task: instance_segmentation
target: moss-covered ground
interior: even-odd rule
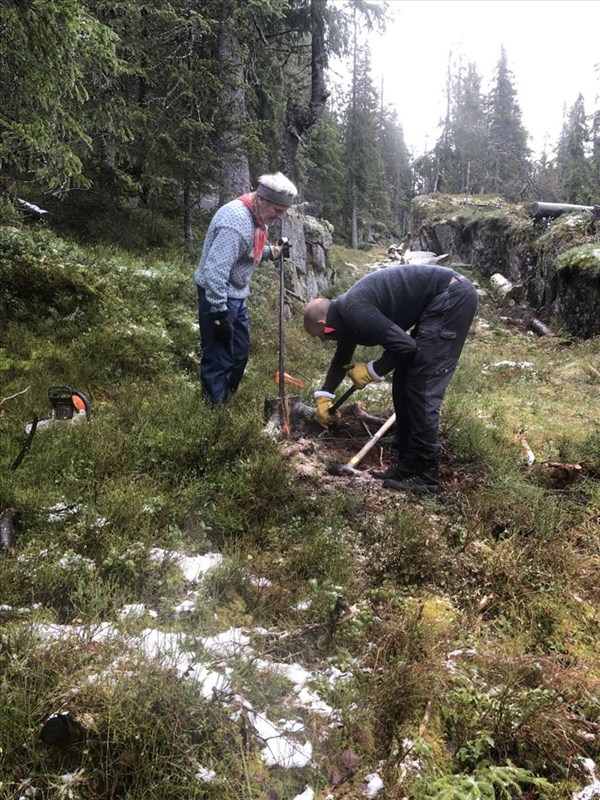
[[[426,499],[386,492],[376,480],[336,479],[298,473],[278,442],[264,435],[263,401],[277,392],[278,347],[277,280],[272,264],[256,274],[251,302],[252,353],[241,389],[227,408],[208,410],[199,399],[197,332],[192,258],[176,251],[135,255],[117,248],[84,247],[14,220],[0,228],[0,511],[4,520],[0,561],[0,797],[160,800],[191,798],[382,798],[420,800],[479,798],[567,799],[592,781],[585,759],[599,759],[598,571],[600,547],[600,342],[538,337],[509,324],[480,277],[481,307],[443,408],[444,491]],[[286,326],[286,370],[306,380],[300,398],[309,405],[332,353],[326,346],[305,337],[297,304]],[[15,469],[27,438],[26,425],[48,412],[48,387],[70,385],[91,399],[91,419],[76,425],[56,423],[39,428]],[[380,255],[334,249],[341,289]],[[50,744],[39,736],[52,713],[68,728],[62,744]],[[392,407],[388,383],[364,396],[373,411]],[[574,481],[559,480],[543,464],[549,461],[580,465]],[[523,438],[537,459],[529,466]],[[389,454],[385,440],[379,452],[384,462]]]

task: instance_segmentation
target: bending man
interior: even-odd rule
[[[381,381],[393,369],[392,390],[396,422],[393,446],[396,452],[395,460],[385,471],[373,471],[374,477],[383,478],[386,488],[423,493],[437,493],[440,488],[438,467],[441,448],[438,438],[440,410],[446,389],[453,375],[478,303],[478,294],[470,281],[450,268],[417,264],[385,268],[369,274],[336,299],[315,298],[305,306],[304,325],[307,332],[323,341],[335,340],[337,347],[321,390],[316,392],[317,420],[326,427],[333,419],[329,412],[335,398],[334,392],[347,374],[357,388],[362,389],[373,381]],[[356,345],[382,346],[385,350],[379,359],[367,363],[351,364]]]
[[[281,173],[260,176],[256,191],[241,196],[218,209],[208,228],[195,278],[197,286],[200,330],[202,351],[200,373],[203,399],[211,405],[225,404],[237,389],[246,368],[250,346],[247,300],[252,274],[258,263],[266,259],[277,260],[281,254],[281,246],[267,246],[267,228],[278,219],[282,219],[297,195],[296,187]],[[284,245],[284,258],[290,254]]]

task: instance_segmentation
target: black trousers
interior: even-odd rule
[[[392,385],[393,402],[396,415],[396,428],[394,446],[402,460],[412,460],[424,467],[437,463],[441,449],[438,438],[441,405],[447,388],[454,373],[465,341],[478,304],[477,291],[469,280],[461,276],[459,280],[453,280],[447,289],[435,297],[426,308],[412,334],[416,341],[417,351],[415,355],[395,368]]]

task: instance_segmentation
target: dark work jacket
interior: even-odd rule
[[[447,289],[451,279],[458,274],[450,268],[431,265],[414,264],[382,268],[363,277],[347,291],[331,302],[327,313],[326,326],[335,329],[327,338],[338,342],[337,347],[324,382],[322,390],[333,393],[346,375],[345,365],[350,364],[357,345],[372,346],[379,345],[384,348],[384,354],[372,364],[377,375],[383,376],[392,370],[400,361],[413,356],[417,347],[415,340],[407,332],[418,324],[421,314],[435,296]]]

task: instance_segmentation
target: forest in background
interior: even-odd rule
[[[413,160],[405,144],[401,119],[384,102],[372,80],[370,51],[364,44],[367,32],[386,28],[386,2],[315,0],[143,0],[5,0],[0,28],[0,183],[3,194],[38,204],[59,218],[70,219],[80,235],[103,233],[106,210],[139,208],[175,216],[187,241],[204,208],[248,190],[262,172],[281,169],[299,185],[302,200],[315,202],[335,228],[337,241],[358,247],[376,225],[396,236],[406,232],[410,200],[419,193],[495,193],[514,201],[542,200],[586,204],[600,203],[600,106],[586,110],[581,94],[565,115],[562,132],[552,150],[533,160],[507,53],[502,48],[487,94],[476,65],[450,55],[445,83],[446,111],[433,149]],[[334,57],[347,65],[347,86],[336,89],[328,66]]]

